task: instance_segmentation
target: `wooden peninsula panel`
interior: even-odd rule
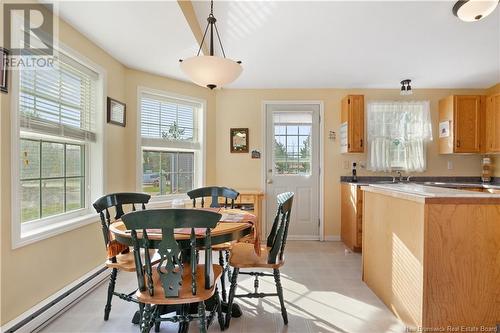
[[[500,321],[500,196],[475,195],[465,191],[449,190],[439,197],[434,188],[429,196],[363,187],[364,191],[363,238],[363,279],[367,284],[398,317],[409,326],[430,329],[461,326],[480,329],[481,325],[487,328],[495,327]],[[465,197],[456,196],[463,192]]]

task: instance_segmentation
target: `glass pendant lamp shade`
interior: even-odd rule
[[[211,7],[210,13],[207,19],[207,25],[197,55],[188,59],[180,60],[180,65],[181,69],[195,84],[213,89],[219,87],[219,88],[236,80],[241,74],[243,69],[241,65],[241,61],[236,61],[226,58],[225,52],[222,44],[216,23],[217,21],[213,13],[213,0],[210,1]],[[209,51],[209,55],[200,55],[207,33],[209,33],[208,37]],[[214,45],[216,35],[223,57],[216,56]]]
[[[195,84],[213,89],[217,87],[221,87],[230,83],[237,79],[242,72],[242,67],[240,63],[229,59],[216,56],[195,56],[184,60],[180,63],[180,67],[184,72]]]
[[[489,15],[494,11],[498,4],[499,0],[460,0],[454,5],[453,10],[454,15],[466,22],[474,22],[482,19]]]

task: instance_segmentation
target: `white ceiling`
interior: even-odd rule
[[[444,1],[425,2],[421,1],[325,1],[321,2],[301,1],[215,1],[214,11],[227,57],[243,61],[244,74],[228,88],[398,88],[400,80],[410,78],[414,88],[486,88],[500,81],[500,9],[482,21],[474,23],[461,22],[450,12],[454,2]],[[63,18],[120,61],[129,67],[184,80],[188,80],[178,67],[178,59],[194,55],[197,50],[196,42],[176,2],[115,1],[111,2],[61,2],[59,10]],[[204,31],[209,10],[209,2],[194,2],[195,11]]]

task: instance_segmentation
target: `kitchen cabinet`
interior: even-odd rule
[[[486,148],[485,146],[486,153],[500,153],[500,93],[495,95],[489,96],[486,99],[486,119],[485,123],[486,129]]]
[[[439,101],[439,124],[449,122],[449,132],[447,136],[439,137],[439,152],[442,154],[465,153],[479,153],[484,152],[485,140],[484,120],[485,100],[485,96],[475,95],[453,95]]]
[[[341,153],[360,153],[364,152],[365,141],[364,136],[365,129],[364,128],[364,95],[348,95],[343,98],[341,102],[341,137],[345,136],[345,142],[341,146]]]
[[[359,185],[347,183],[341,183],[341,239],[348,248],[359,253],[361,251],[362,243],[362,192]]]

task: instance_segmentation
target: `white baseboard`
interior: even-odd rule
[[[7,323],[0,328],[0,333],[8,333],[12,332],[21,333],[27,333],[35,331],[52,318],[68,308],[69,305],[77,300],[109,277],[109,272],[107,269],[97,274],[105,267],[101,265],[86,274],[34,306],[16,318]],[[88,281],[67,295],[69,291],[86,280]],[[35,317],[28,321],[23,325],[17,328],[22,322],[32,317]],[[36,314],[45,307],[47,307],[43,312]],[[57,302],[49,307],[48,307],[52,302]],[[90,280],[87,280],[94,275]]]
[[[324,237],[324,241],[341,241],[341,239],[339,235],[332,235],[330,236],[326,236]]]
[[[305,235],[306,236],[299,235],[301,236],[296,235],[296,236],[289,235],[287,238],[288,240],[295,241],[317,241],[319,240],[319,236],[311,236]]]

